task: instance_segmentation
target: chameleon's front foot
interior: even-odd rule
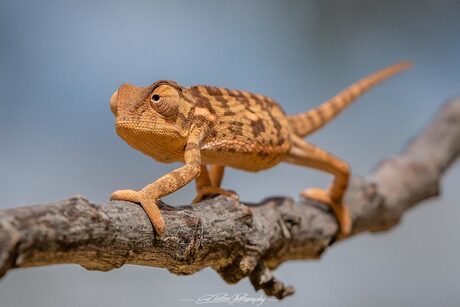
[[[352,225],[350,215],[348,210],[346,206],[342,202],[338,202],[333,200],[328,192],[322,189],[316,188],[310,188],[312,189],[307,189],[301,192],[301,196],[324,203],[332,209],[335,216],[339,224],[341,234],[346,236],[350,234]]]
[[[222,195],[227,196],[233,198],[237,200],[239,199],[238,195],[235,192],[222,189],[218,187],[212,186],[207,186],[203,187],[198,191],[197,196],[193,199],[192,203],[197,203],[205,199],[210,196],[218,195]]]
[[[118,190],[111,194],[111,200],[115,200],[128,201],[137,203],[141,204],[141,205],[148,216],[156,231],[161,237],[165,232],[166,226],[160,211],[156,203],[157,199],[150,197],[141,191],[127,190]]]

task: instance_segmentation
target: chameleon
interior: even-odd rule
[[[121,200],[139,203],[145,211],[158,234],[163,236],[167,228],[157,204],[159,199],[176,191],[195,179],[197,195],[192,202],[196,203],[213,195],[223,195],[237,198],[236,193],[221,188],[225,166],[251,172],[258,172],[272,167],[282,162],[315,169],[331,174],[334,178],[328,189],[308,188],[301,192],[301,196],[321,202],[330,207],[338,223],[338,234],[347,235],[351,232],[352,224],[349,211],[343,201],[349,181],[351,170],[349,164],[303,139],[323,127],[360,96],[382,81],[410,67],[412,63],[405,61],[390,66],[371,74],[350,86],[322,104],[308,111],[293,115],[287,115],[276,101],[266,96],[246,91],[203,85],[184,87],[173,81],[161,80],[146,87],[140,87],[124,83],[110,97],[110,108],[115,117],[115,129],[117,134],[132,147],[155,160],[163,163],[182,162],[182,166],[166,174],[140,190],[118,190],[112,193],[111,200]]]

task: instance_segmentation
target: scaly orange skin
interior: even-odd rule
[[[243,91],[207,86],[182,87],[173,81],[158,81],[147,87],[140,87],[124,84],[112,95],[110,102],[111,109],[116,118],[116,130],[118,135],[134,148],[158,161],[165,163],[184,162],[183,166],[165,175],[139,191],[129,190],[120,190],[113,193],[111,199],[139,202],[145,210],[159,235],[165,233],[166,227],[156,203],[158,199],[179,189],[195,178],[198,195],[193,202],[198,202],[206,196],[213,194],[236,195],[220,188],[225,166],[255,172],[269,168],[283,161],[288,163],[315,168],[334,175],[334,180],[328,190],[316,189],[308,189],[302,192],[303,196],[323,202],[331,207],[339,223],[343,235],[349,234],[351,229],[351,220],[348,212],[342,201],[348,182],[350,171],[347,164],[323,150],[308,143],[302,138],[322,127],[359,96],[376,84],[398,72],[408,68],[410,63],[402,62],[379,71],[361,80],[313,110],[289,117],[275,101],[268,97]],[[208,173],[207,165],[211,165],[211,169]]]

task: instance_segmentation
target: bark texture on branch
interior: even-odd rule
[[[332,214],[321,204],[306,199],[297,204],[291,198],[273,198],[265,200],[258,204],[247,204],[220,196],[192,206],[172,207],[162,203],[160,207],[167,226],[166,234],[162,237],[155,235],[149,220],[140,206],[126,202],[114,202],[97,205],[78,196],[59,202],[5,210],[0,211],[0,277],[10,269],[64,263],[79,264],[88,269],[106,271],[121,267],[124,263],[165,268],[176,274],[191,274],[207,267],[213,267],[228,283],[234,283],[248,276],[256,289],[263,289],[267,295],[282,298],[293,293],[293,288],[285,285],[272,275],[272,270],[285,261],[296,259],[317,259],[334,241],[346,239],[335,236],[338,226]],[[397,224],[406,210],[423,200],[438,195],[441,176],[460,153],[460,98],[444,105],[431,124],[420,133],[400,154],[384,161],[366,178],[353,177],[346,199],[353,219],[352,235],[367,231],[377,232],[386,230]]]

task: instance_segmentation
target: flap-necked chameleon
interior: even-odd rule
[[[139,191],[129,190],[119,190],[112,193],[111,200],[125,200],[140,203],[150,219],[155,229],[160,235],[165,232],[166,226],[156,202],[162,197],[174,192],[195,179],[196,183],[197,195],[193,201],[198,202],[207,196],[215,194],[234,196],[235,194],[220,187],[225,166],[247,171],[256,172],[272,167],[280,162],[284,162],[320,170],[332,174],[335,178],[328,189],[310,188],[301,192],[302,196],[322,202],[329,205],[338,221],[341,233],[345,235],[349,234],[352,226],[349,212],[343,202],[343,197],[348,185],[350,170],[348,164],[322,149],[305,141],[304,137],[318,130],[335,117],[361,95],[375,85],[394,74],[410,67],[410,62],[401,62],[381,70],[362,79],[314,109],[295,115],[287,115],[279,104],[269,97],[245,91],[203,85],[184,87],[173,81],[162,80],[145,87],[123,84],[115,91],[110,100],[110,107],[116,119],[115,125],[117,134],[131,146],[158,161],[163,163],[183,162],[184,165],[161,177]]]

